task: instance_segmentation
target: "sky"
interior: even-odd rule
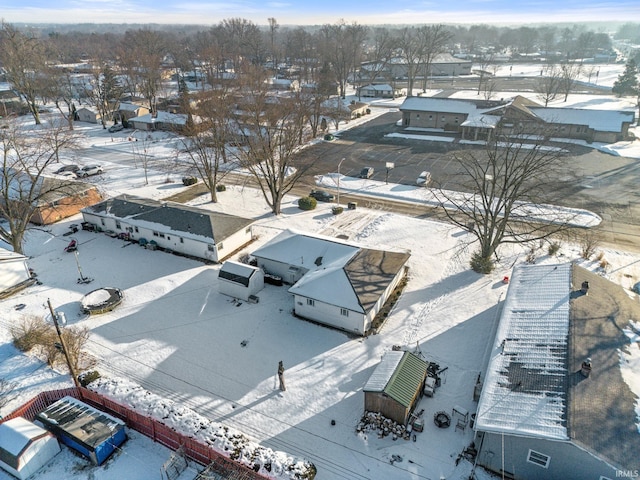
[[[268,286],[259,293],[259,304],[237,304],[218,292],[216,266],[126,243],[103,234],[77,231],[83,275],[95,279],[91,284],[77,284],[78,264],[64,249],[69,224],[81,221],[78,215],[45,229],[29,231],[24,249],[41,282],[0,303],[0,377],[19,383],[18,396],[0,412],[2,416],[42,390],[70,387],[70,376],[53,371],[36,358],[21,354],[12,346],[8,326],[23,315],[42,315],[48,298],[70,325],[89,327],[93,332],[88,348],[98,361],[98,370],[121,386],[123,378],[179,405],[182,417],[186,407],[237,430],[264,446],[314,463],[319,469],[317,480],[410,478],[469,478],[471,464],[465,461],[455,464],[456,455],[473,440],[473,431],[439,430],[429,421],[414,442],[378,438],[374,432],[354,433],[363,410],[362,388],[383,354],[397,345],[412,349],[418,344],[426,359],[448,368],[434,398],[423,397],[418,408],[424,410],[425,419],[456,404],[474,412],[471,394],[480,366],[484,364],[490,344],[498,305],[507,291],[502,277],[511,275],[512,265],[524,262],[525,248],[505,247],[496,271],[484,277],[469,270],[468,234],[452,226],[366,208],[367,196],[404,197],[405,201],[424,203],[426,189],[343,176],[340,188],[363,196],[356,209],[332,216],[329,204],[320,204],[316,210],[304,212],[297,208],[297,197],[286,196],[281,216],[272,216],[257,190],[231,185],[214,206],[204,196],[193,200],[191,205],[256,219],[257,240],[247,251],[260,247],[286,227],[326,235],[346,234],[353,241],[376,249],[390,246],[411,250],[409,282],[379,335],[359,339],[291,317],[291,299],[283,288]],[[105,174],[92,178],[108,196],[127,192],[158,199],[185,189],[177,176],[169,184],[167,171],[151,170],[145,186],[142,166],[104,162]],[[135,434],[108,466],[89,470],[95,480],[147,480],[169,454]],[[110,134],[97,125],[77,123],[83,147],[112,152],[113,159],[130,151],[131,130]],[[91,290],[111,285],[123,289],[125,300],[114,312],[88,317],[79,312],[80,299]],[[610,266],[606,277],[628,289],[640,278],[640,255],[606,249],[603,254]],[[32,480],[80,480],[88,476],[86,462],[64,449],[50,465],[34,476]],[[640,396],[640,348],[631,344],[620,365],[631,391]],[[586,269],[597,270],[599,261],[581,262],[576,245],[562,244],[562,259],[549,257],[543,249],[537,252],[539,264],[577,259]],[[176,152],[167,133],[155,132],[148,152],[155,159],[171,158]],[[282,359],[286,368],[287,392],[278,391],[276,365]],[[134,386],[104,393],[124,402],[139,388]],[[622,154],[640,158],[639,142],[621,142]],[[590,97],[571,95],[568,102],[584,104],[597,101]],[[328,190],[335,175],[329,173],[317,181]],[[385,111],[377,107],[372,114],[350,123],[349,128]],[[90,163],[90,159],[63,158],[64,162]],[[403,462],[390,463],[394,455],[401,455]],[[0,470],[0,480],[11,478]],[[390,99],[379,103],[393,107]],[[640,426],[640,402],[636,409]]]
[[[398,0],[394,2],[379,0],[354,0],[347,2],[332,0],[321,2],[283,0],[263,2],[252,0],[190,0],[179,2],[172,0],[87,0],[58,0],[54,2],[47,0],[4,0],[0,16],[4,21],[12,23],[120,23],[199,24],[215,24],[227,18],[243,18],[265,26],[270,18],[275,18],[280,25],[313,25],[337,22],[342,19],[349,23],[370,24],[464,23],[518,24],[600,21],[604,22],[619,21],[629,22],[640,21],[640,3],[635,0],[565,0],[561,2],[548,0],[532,1],[492,0],[462,0],[455,2],[447,2]]]

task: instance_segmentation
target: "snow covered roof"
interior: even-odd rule
[[[324,303],[338,306],[362,313],[368,312],[375,304],[398,272],[405,264],[411,255],[407,252],[393,252],[364,248],[335,238],[312,234],[306,234],[292,230],[286,230],[277,236],[270,242],[252,253],[254,257],[267,259],[303,269],[306,274],[288,291],[294,294],[315,299]]]
[[[477,114],[475,115],[470,115],[465,121],[461,123],[461,126],[466,126],[478,128],[495,128],[500,121],[502,117],[494,115]]]
[[[4,458],[3,451],[14,457],[19,456],[32,441],[50,435],[48,431],[21,417],[17,417],[0,424],[0,460]]]
[[[121,102],[119,106],[119,110],[122,111],[127,111],[134,112],[142,108],[146,108],[146,107],[132,103],[125,102]]]
[[[25,260],[28,258],[27,257],[21,254],[1,248],[0,249],[0,262],[21,259]]]
[[[320,262],[324,269],[329,265],[338,263],[342,268],[348,260],[356,254],[360,247],[336,238],[313,234],[308,234],[290,229],[284,231],[263,246],[252,252],[253,257],[264,258],[308,270],[315,270],[318,266],[316,262]]]
[[[158,111],[154,117],[151,113],[133,118],[130,120],[136,122],[149,124],[156,123],[160,123],[177,125],[182,126],[186,125],[187,120],[188,116],[184,114],[175,114],[164,111]]]
[[[225,261],[219,271],[218,277],[223,279],[246,286],[248,286],[250,278],[260,270],[258,267],[253,266],[233,261]]]
[[[173,231],[187,238],[203,239],[201,237],[219,242],[251,224],[253,220],[245,218],[193,207],[170,201],[161,202],[136,196],[123,194],[83,209],[83,213],[108,216],[116,218],[133,220],[137,224],[141,226],[145,224],[150,228]]]
[[[543,438],[561,440],[568,439],[566,418],[567,408],[567,360],[570,310],[571,264],[555,265],[520,265],[514,268],[487,371],[477,413],[477,429],[481,431],[527,435]]]
[[[536,107],[528,107],[534,114],[546,122],[551,123],[577,125],[585,125],[597,131],[606,132],[620,132],[624,123],[633,123],[635,116],[634,112],[628,111],[602,110],[597,110],[570,108]]]
[[[364,392],[383,392],[383,391],[404,355],[405,352],[401,351],[390,351],[385,353],[380,362],[373,372],[363,389]]]
[[[387,84],[372,84],[361,87],[362,90],[371,90],[383,92],[392,92],[395,90],[394,89],[391,85]]]
[[[430,111],[465,114],[469,115],[478,113],[479,109],[475,103],[471,101],[459,100],[454,100],[446,98],[420,97],[413,96],[411,97],[407,97],[399,108],[401,112],[405,110],[418,111]]]

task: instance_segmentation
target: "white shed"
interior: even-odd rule
[[[23,255],[0,248],[0,293],[30,279],[31,277],[27,263],[27,258]]]
[[[50,461],[61,450],[57,439],[48,431],[21,417],[17,417],[0,424],[0,467],[17,478],[23,480],[31,476]]]
[[[249,297],[256,294],[264,288],[264,274],[263,270],[257,267],[240,263],[233,261],[225,261],[219,272],[219,292],[223,294],[248,301]]]

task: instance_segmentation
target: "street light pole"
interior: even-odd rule
[[[338,166],[337,171],[338,175],[337,180],[337,204],[339,207],[340,203],[340,169],[341,165],[345,159],[346,158],[342,158],[339,163]]]

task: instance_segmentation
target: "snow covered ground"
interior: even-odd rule
[[[214,205],[201,198],[191,204],[256,219],[257,240],[240,254],[254,250],[287,227],[330,235],[344,235],[366,246],[410,249],[409,283],[379,334],[362,339],[292,317],[291,298],[283,287],[265,286],[258,304],[237,303],[218,293],[217,274],[219,267],[141,247],[97,233],[78,231],[79,259],[84,275],[96,279],[90,285],[77,284],[78,271],[74,256],[62,251],[69,239],[61,235],[81,217],[71,218],[43,230],[29,231],[24,249],[41,282],[0,303],[0,378],[19,382],[18,395],[0,414],[6,414],[39,391],[72,385],[69,376],[51,371],[37,360],[20,354],[11,344],[7,326],[24,315],[45,315],[47,298],[67,317],[68,324],[89,327],[93,333],[88,347],[99,361],[98,368],[106,377],[123,378],[210,419],[233,427],[266,447],[314,462],[319,480],[348,479],[430,478],[467,479],[473,465],[455,459],[474,438],[471,430],[438,429],[431,420],[435,412],[459,405],[474,413],[473,386],[485,364],[506,289],[502,279],[510,274],[513,265],[524,261],[528,248],[503,249],[497,270],[489,275],[479,275],[469,270],[470,235],[449,225],[359,207],[334,217],[328,204],[319,204],[317,210],[306,212],[297,209],[297,198],[287,196],[280,216],[271,216],[259,192],[250,188],[229,187]],[[424,409],[425,428],[413,442],[354,431],[363,413],[363,386],[383,355],[397,344],[447,368],[435,397],[422,399],[417,409]],[[132,438],[104,469],[89,467],[65,449],[35,480],[62,478],[152,478],[169,453],[132,432]],[[184,188],[175,176],[160,168],[151,172],[146,186],[141,166],[104,163],[106,173],[93,179],[109,195],[127,192],[160,199]],[[607,277],[629,289],[640,280],[640,256],[603,249]],[[98,287],[116,287],[124,290],[124,302],[111,313],[87,317],[79,309],[82,296]],[[345,179],[340,185],[373,196],[406,191],[406,202],[424,196],[425,188],[391,185],[367,180]],[[132,150],[126,134],[109,134],[99,127],[85,126],[86,145],[117,151]],[[567,244],[551,259],[543,248],[536,253],[538,263],[564,262],[578,258],[577,247]],[[632,369],[640,360],[638,344],[631,345],[624,376],[638,395],[638,372]],[[157,138],[148,145],[148,154],[159,160],[174,158],[173,150],[166,147],[166,139]],[[278,390],[277,364],[284,362],[287,391]],[[587,268],[598,270],[598,262],[577,261]],[[391,462],[395,454],[403,460]]]

